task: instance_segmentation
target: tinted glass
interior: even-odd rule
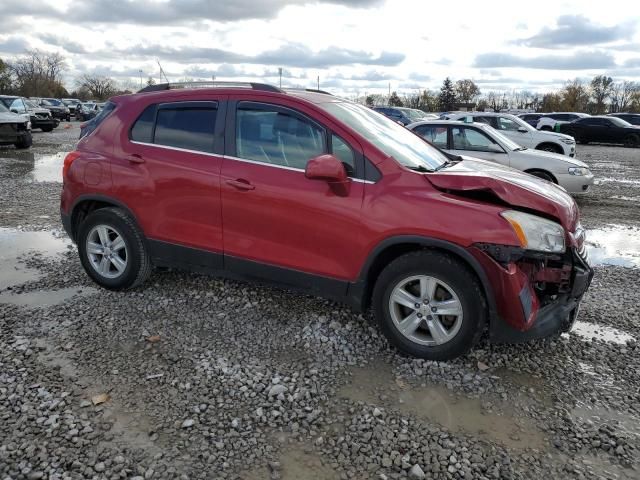
[[[447,147],[447,128],[442,126],[433,125],[423,125],[416,128],[415,131],[422,137],[434,145],[444,149],[448,148]]]
[[[463,127],[453,127],[452,129],[453,143],[454,149],[487,152],[491,152],[502,151],[501,147],[491,140],[489,137],[475,129]]]
[[[341,160],[345,167],[349,176],[353,176],[355,173],[355,156],[353,151],[349,145],[341,138],[333,133],[332,137],[332,154],[340,160]]]
[[[173,147],[205,152],[213,152],[214,138],[214,131],[217,112],[217,108],[177,107],[158,109],[155,128],[154,143]]]
[[[607,123],[612,124],[617,127],[628,127],[633,126],[629,122],[623,119],[615,117],[610,117],[612,118],[608,119]]]
[[[156,105],[149,105],[138,118],[132,127],[130,135],[131,140],[146,143],[152,143],[153,127],[155,117]]]
[[[279,111],[245,108],[240,107],[237,111],[236,120],[236,149],[238,157],[265,163],[304,169],[309,159],[324,153],[324,138],[323,131],[311,123],[289,114]]]

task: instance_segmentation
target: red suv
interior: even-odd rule
[[[427,359],[448,359],[468,351],[487,328],[493,340],[511,342],[539,338],[570,329],[593,273],[584,258],[584,234],[575,202],[561,187],[497,164],[445,154],[396,123],[366,107],[321,92],[284,91],[268,85],[255,84],[181,88],[167,84],[149,87],[138,94],[114,97],[86,129],[76,151],[65,157],[61,213],[66,232],[77,243],[81,263],[91,279],[107,289],[120,290],[136,287],[146,280],[153,266],[167,266],[275,284],[345,302],[358,310],[372,308],[383,332],[402,351]]]

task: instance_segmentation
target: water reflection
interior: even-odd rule
[[[592,266],[603,265],[610,265],[628,267],[640,267],[640,229],[634,227],[618,225],[609,225],[604,228],[587,230],[586,235],[586,246],[589,258],[589,262]]]

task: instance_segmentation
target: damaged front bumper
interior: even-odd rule
[[[576,319],[581,299],[588,288],[593,277],[593,269],[588,265],[584,252],[573,248],[561,255],[547,254],[530,252],[517,248],[497,245],[479,244],[473,247],[471,252],[483,266],[493,290],[495,301],[495,310],[490,321],[490,337],[493,342],[517,343],[546,337],[570,330]]]

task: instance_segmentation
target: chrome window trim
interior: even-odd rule
[[[130,143],[138,145],[148,146],[176,151],[198,154],[243,162],[263,166],[304,173],[306,170],[297,168],[273,164],[246,159],[228,155],[223,155],[207,152],[199,151],[164,145],[130,140]],[[375,184],[375,182],[366,180],[349,177],[353,182],[367,184]]]

